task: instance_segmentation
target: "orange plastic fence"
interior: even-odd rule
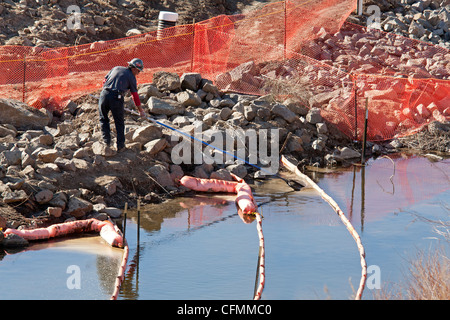
[[[260,95],[270,93],[283,97],[294,97],[309,108],[320,108],[325,119],[337,125],[345,134],[358,140],[362,139],[366,98],[369,110],[368,140],[384,140],[414,132],[432,120],[448,120],[450,101],[450,52],[446,49],[396,35],[362,27],[344,21],[356,7],[355,0],[291,0],[272,3],[250,13],[230,16],[222,15],[202,22],[165,29],[158,37],[157,31],[122,39],[61,48],[46,48],[11,46],[0,47],[0,95],[26,102],[36,107],[62,108],[68,100],[100,89],[104,76],[114,66],[123,65],[135,56],[145,61],[145,71],[138,76],[138,83],[151,82],[153,73],[162,70],[179,73],[198,72],[205,78],[213,79],[219,89]],[[438,59],[431,70],[427,64]]]

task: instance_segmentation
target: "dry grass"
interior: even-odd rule
[[[402,284],[397,284],[393,285],[389,288],[383,288],[378,292],[374,294],[374,298],[378,300],[446,300],[450,299],[450,266],[449,259],[441,247],[440,249],[435,249],[427,253],[423,251],[419,251],[414,259],[409,262],[408,272]]]
[[[439,240],[441,244],[428,250],[418,250],[415,256],[407,261],[408,265],[403,281],[401,283],[384,285],[381,289],[373,293],[374,298],[378,300],[450,300],[450,260],[448,256],[448,250],[450,242],[450,220],[442,221],[430,220],[415,213],[411,213],[417,218],[431,224],[437,236],[435,240]],[[450,215],[450,208],[447,203],[441,203],[442,208]]]

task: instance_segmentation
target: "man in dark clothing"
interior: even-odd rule
[[[105,78],[102,91],[99,100],[99,114],[103,140],[109,147],[111,143],[110,122],[108,116],[110,110],[112,114],[115,124],[117,135],[117,151],[120,152],[125,150],[125,136],[124,113],[124,96],[128,90],[130,90],[135,104],[140,113],[141,117],[145,118],[145,113],[141,106],[141,102],[137,93],[137,84],[136,77],[143,69],[143,63],[141,59],[134,58],[128,63],[128,67],[119,66],[112,68]]]

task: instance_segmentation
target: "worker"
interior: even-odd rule
[[[121,152],[125,150],[125,136],[124,113],[124,95],[130,90],[134,103],[138,110],[141,117],[145,118],[145,113],[141,106],[141,102],[137,93],[137,84],[136,77],[143,69],[143,60],[135,58],[128,62],[128,67],[118,66],[114,67],[106,76],[104,80],[103,87],[99,100],[99,114],[103,140],[106,145],[110,148],[111,140],[110,123],[108,115],[110,110],[111,111],[115,124],[117,135],[117,152]]]

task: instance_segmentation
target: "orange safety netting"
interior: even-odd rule
[[[362,140],[366,99],[369,108],[368,140],[384,140],[414,132],[432,120],[448,120],[450,100],[450,54],[448,50],[419,41],[347,23],[346,19],[356,7],[355,0],[292,0],[272,3],[250,13],[230,16],[223,15],[194,24],[171,27],[163,30],[111,41],[102,41],[72,47],[48,48],[13,46],[0,46],[0,96],[23,101],[36,107],[61,108],[69,100],[100,89],[104,77],[113,66],[125,64],[136,56],[144,60],[145,70],[138,77],[138,83],[151,82],[153,73],[162,70],[179,73],[198,72],[205,78],[212,79],[219,89],[259,95],[268,94],[296,99],[309,108],[320,108],[325,119],[335,124],[351,138]]]

